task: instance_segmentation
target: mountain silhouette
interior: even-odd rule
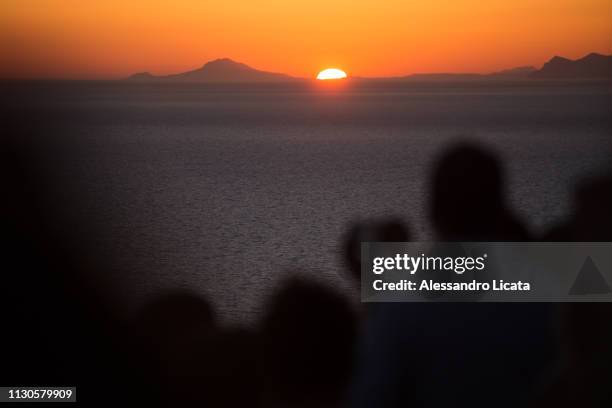
[[[143,72],[132,75],[129,79],[134,80],[164,80],[192,82],[210,82],[214,83],[241,82],[285,82],[298,79],[285,74],[270,72],[255,69],[245,64],[234,61],[228,58],[223,58],[208,62],[198,69],[181,73],[164,76],[154,76],[147,72]]]
[[[403,79],[416,80],[439,81],[465,81],[478,80],[501,79],[515,79],[526,78],[536,70],[533,66],[523,66],[522,67],[518,67],[485,74],[471,73],[418,73],[403,77]]]
[[[553,57],[538,70],[530,66],[525,66],[503,70],[487,74],[467,73],[418,73],[404,76],[390,77],[351,77],[350,80],[362,82],[379,81],[387,82],[400,81],[455,81],[508,80],[539,79],[612,79],[612,56],[608,56],[592,53],[578,60],[572,60],[557,56]],[[140,72],[132,75],[127,79],[137,81],[167,81],[188,82],[221,83],[260,82],[260,83],[301,81],[305,78],[296,78],[286,74],[259,70],[242,63],[234,61],[228,58],[222,58],[208,62],[198,69],[176,74],[161,76],[155,76],[148,72]]]
[[[532,77],[537,78],[564,79],[585,79],[612,78],[612,56],[607,56],[595,53],[590,53],[584,57],[576,60],[572,60],[557,56],[554,57],[544,64],[542,68],[532,74]]]

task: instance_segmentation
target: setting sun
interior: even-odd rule
[[[317,76],[317,80],[326,80],[343,79],[347,77],[347,74],[343,71],[339,69],[333,68],[328,68],[330,69],[325,69],[319,72]]]

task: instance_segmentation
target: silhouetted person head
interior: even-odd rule
[[[200,340],[214,330],[215,326],[214,312],[211,305],[204,299],[192,293],[172,292],[159,296],[144,307],[134,324],[134,329],[142,342],[141,346],[152,349],[153,353],[162,357],[160,353],[180,351],[174,347],[179,343],[195,339]]]
[[[204,298],[192,293],[174,292],[160,296],[145,307],[135,322],[136,345],[140,359],[136,362],[141,373],[146,396],[150,399],[150,404],[166,406],[239,407],[259,407],[260,385],[257,374],[258,339],[253,332],[243,329],[224,329],[216,324],[213,308]]]
[[[204,381],[204,370],[207,364],[201,350],[208,350],[217,330],[211,305],[204,299],[192,293],[172,292],[158,297],[145,306],[133,323],[135,368],[144,384],[144,388],[150,388],[157,396],[149,395],[151,399],[163,401],[179,394],[178,390],[183,390],[185,384],[196,386]],[[190,394],[183,394],[175,402],[185,401],[190,398]]]
[[[261,324],[263,369],[267,406],[292,406],[297,402],[303,402],[305,406],[325,406],[338,403],[344,394],[351,370],[351,366],[356,329],[354,314],[347,301],[330,288],[317,283],[293,279],[283,285],[280,291],[271,298]]]
[[[504,180],[499,158],[475,144],[463,143],[446,150],[438,160],[433,172],[429,209],[432,222],[440,238],[446,240],[527,240],[527,233],[508,211],[504,201]]]
[[[578,184],[573,194],[573,211],[566,221],[553,227],[543,235],[542,240],[547,241],[565,242],[580,241],[584,242],[599,241],[605,242],[612,241],[612,216],[609,209],[612,208],[612,176],[604,175],[590,178]]]
[[[345,235],[343,242],[343,255],[352,277],[359,282],[360,280],[361,266],[360,262],[361,256],[361,242],[406,242],[410,240],[410,235],[408,225],[398,218],[386,218],[354,223]]]

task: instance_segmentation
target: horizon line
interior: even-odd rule
[[[104,76],[66,77],[60,76],[42,77],[0,77],[0,81],[112,81],[121,81],[129,79],[138,74],[146,74],[151,75],[152,79],[164,79],[175,75],[179,75],[201,69],[210,63],[220,61],[229,61],[238,64],[244,65],[253,70],[265,73],[283,75],[287,76],[287,82],[298,80],[307,81],[311,80],[316,81],[315,75],[310,77],[296,76],[282,72],[276,71],[270,71],[256,68],[248,64],[229,57],[222,57],[209,60],[201,65],[176,73],[158,74],[154,74],[150,71],[137,71],[130,74],[118,76]],[[531,69],[534,71],[538,71],[547,63],[556,58],[560,58],[572,61],[579,61],[591,55],[597,55],[607,57],[612,56],[608,54],[593,51],[585,54],[581,57],[574,59],[561,56],[556,54],[551,57],[543,64],[539,68],[535,65],[518,65],[494,71],[486,71],[480,72],[468,71],[458,72],[448,71],[416,72],[403,74],[380,76],[348,75],[347,79],[382,80],[404,79],[416,76],[438,75],[459,76],[489,76],[509,71],[521,69]],[[253,81],[230,81],[233,82],[255,82]],[[185,82],[206,82],[204,81],[182,81]]]

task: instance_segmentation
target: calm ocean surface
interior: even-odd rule
[[[118,295],[118,307],[129,315],[147,299],[165,289],[192,289],[212,299],[224,319],[231,322],[255,319],[265,297],[284,275],[302,273],[330,283],[344,290],[350,290],[337,250],[342,234],[353,219],[396,214],[410,223],[414,239],[433,239],[424,206],[428,191],[428,179],[433,159],[456,140],[475,140],[489,147],[503,158],[508,180],[507,195],[515,211],[538,232],[567,216],[574,181],[609,164],[612,147],[612,86],[452,84],[323,88],[312,86],[250,86],[159,85],[108,83],[13,84],[13,119],[32,129],[33,148],[43,159],[43,167],[56,186],[58,205],[74,223],[75,238],[93,248],[96,255],[110,262],[98,285]]]

